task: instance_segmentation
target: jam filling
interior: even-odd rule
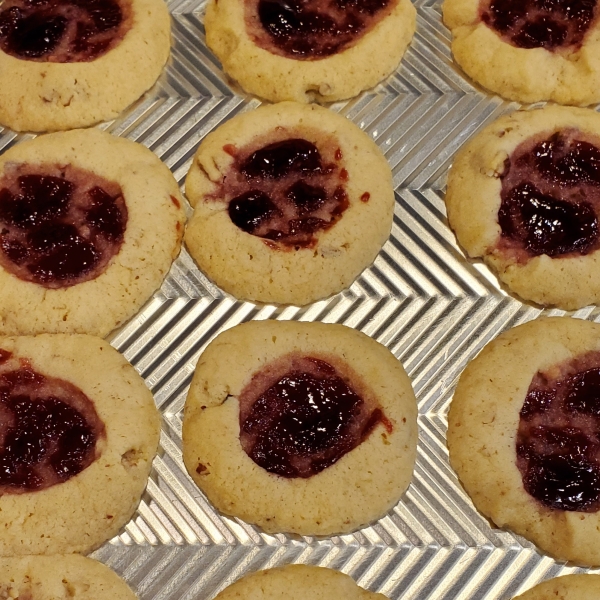
[[[315,246],[317,232],[329,229],[338,221],[349,204],[345,186],[348,176],[342,165],[342,153],[331,139],[323,139],[317,145],[303,138],[289,136],[294,132],[289,132],[288,137],[269,143],[262,142],[239,150],[228,146],[227,150],[234,158],[234,162],[215,198],[224,198],[228,204],[228,213],[233,223],[245,232],[262,238],[270,243],[277,242],[281,247],[290,249]]]
[[[240,395],[240,441],[244,450],[255,463],[271,473],[289,478],[307,478],[322,471],[363,442],[380,421],[391,431],[391,425],[378,406],[356,387],[357,379],[346,367],[335,367],[321,358],[296,355],[288,355],[264,368],[256,374]]]
[[[320,59],[340,52],[350,47],[369,31],[382,19],[391,13],[396,0],[246,0],[246,16],[247,30],[257,45],[274,54],[301,60]]]
[[[499,34],[506,41],[516,47],[529,49],[534,48],[544,48],[551,51],[563,48],[577,49],[582,45],[584,37],[594,21],[596,13],[596,0],[492,0],[484,2],[481,14],[482,21]]]
[[[43,165],[24,165],[6,168],[4,177],[0,182],[0,265],[18,278],[50,288],[64,288],[96,278],[106,270],[109,262],[120,250],[127,222],[127,210],[120,186],[97,175],[71,166]]]
[[[5,0],[0,11],[0,49],[10,55],[20,59],[42,62],[55,62],[62,63],[91,61],[101,56],[119,44],[131,26],[130,0]]]
[[[501,233],[500,249],[512,253],[518,262],[525,262],[531,257],[545,254],[552,257],[587,254],[600,248],[600,232],[598,218],[600,211],[600,141],[586,139],[582,133],[575,130],[563,130],[544,138],[536,137],[520,144],[506,161],[502,177],[501,202],[498,217]]]
[[[105,429],[90,399],[80,390],[69,382],[37,373],[24,361],[13,369],[7,368],[4,361],[0,373],[0,495],[7,493],[16,494],[41,490],[66,481],[88,467],[97,457],[96,442],[105,437]]]
[[[555,368],[547,373],[538,372],[533,379],[521,410],[517,439],[517,463],[526,491],[547,508],[571,511],[594,512],[600,510],[600,352],[590,352]]]

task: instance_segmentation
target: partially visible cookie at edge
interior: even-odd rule
[[[598,427],[597,398],[600,375],[600,324],[567,317],[555,317],[534,320],[504,332],[488,344],[461,374],[449,411],[447,439],[451,464],[477,509],[499,527],[508,529],[527,538],[552,557],[588,566],[600,566],[600,463],[597,458],[599,446],[596,432]]]
[[[596,2],[587,3],[575,11],[569,2],[536,3],[525,0],[445,0],[442,6],[444,24],[452,31],[452,52],[455,60],[469,76],[489,90],[507,99],[525,103],[548,101],[571,105],[585,106],[600,102],[600,23]]]
[[[137,600],[137,596],[125,582],[109,568],[95,560],[74,554],[69,555],[35,556],[0,558],[0,598],[30,598],[34,600]]]
[[[3,29],[0,33],[0,123],[14,130],[43,132],[84,127],[114,118],[137,99],[156,82],[169,56],[171,40],[169,11],[163,0],[110,0],[88,12],[85,4],[64,0],[54,3],[28,3],[22,0],[10,0],[3,4]],[[34,25],[41,15],[50,24],[45,28]],[[84,31],[82,39],[72,38],[72,33]],[[75,24],[67,22],[74,17],[82,19]]]
[[[316,600],[328,600],[332,598],[344,598],[348,600],[385,600],[385,596],[361,588],[347,575],[327,568],[305,565],[287,565],[287,566],[260,571],[243,577],[228,587],[216,596],[215,600],[232,600],[236,598],[251,598],[255,600],[302,600],[309,598]]]
[[[400,499],[411,481],[416,453],[417,431],[417,406],[411,383],[399,361],[387,349],[362,333],[340,325],[273,321],[248,322],[223,332],[210,344],[199,359],[185,405],[183,428],[183,458],[189,474],[219,511],[261,526],[266,532],[290,532],[305,535],[330,535],[351,532],[385,515]]]
[[[273,102],[289,100],[305,103],[315,99],[321,102],[330,102],[352,97],[384,80],[398,65],[415,31],[416,11],[409,0],[392,0],[372,2],[364,11],[350,3],[344,3],[336,8],[334,2],[327,6],[336,13],[331,22],[320,3],[288,3],[285,8],[267,0],[212,0],[207,7],[205,22],[207,44],[221,62],[225,71],[247,91]],[[311,29],[316,14],[320,27],[331,27],[338,33],[325,35],[323,41]],[[292,28],[286,27],[291,14],[292,22],[301,21],[302,25],[290,35]],[[370,26],[353,23],[362,19],[373,22]],[[277,13],[282,9],[288,11],[285,15]],[[270,15],[261,21],[260,14]],[[280,23],[285,31],[279,31]],[[360,31],[355,37],[352,31]]]
[[[184,225],[183,199],[172,174],[156,155],[140,144],[93,129],[50,134],[15,145],[0,157],[0,334],[7,335],[64,332],[87,333],[104,336],[135,314],[161,284],[180,248]]]
[[[600,575],[594,574],[572,574],[554,578],[540,583],[515,598],[515,600],[595,600],[600,592]]]
[[[588,109],[549,106],[542,109],[516,112],[499,118],[474,136],[458,153],[449,172],[446,199],[449,224],[469,257],[482,257],[508,288],[526,300],[570,310],[600,301],[600,173],[595,166],[600,158],[600,115]]]
[[[348,286],[374,259],[390,233],[394,204],[391,171],[383,155],[373,141],[349,120],[321,107],[287,102],[265,107],[234,117],[205,138],[197,151],[186,180],[186,194],[195,211],[188,225],[185,240],[190,253],[204,272],[220,287],[238,298],[256,301],[302,305],[338,292]]]

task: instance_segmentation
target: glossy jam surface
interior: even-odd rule
[[[104,272],[109,262],[120,251],[127,222],[127,210],[119,185],[86,171],[69,166],[44,165],[40,166],[20,165],[8,169],[0,183],[0,264],[7,270],[23,280],[33,282],[48,288],[68,287],[97,277]]]
[[[498,221],[502,231],[501,247],[514,253],[519,262],[543,254],[553,257],[589,254],[600,246],[600,232],[598,218],[600,211],[600,148],[574,130],[565,130],[542,139],[533,138],[518,146],[507,160],[502,178],[501,204],[498,214]]]
[[[40,490],[68,480],[88,467],[96,458],[96,445],[98,440],[105,437],[104,425],[98,416],[90,399],[71,383],[37,373],[26,363],[10,371],[3,365],[0,374],[0,495],[6,493],[16,494]]]
[[[537,373],[530,386],[521,412],[517,437],[517,465],[521,473],[525,490],[547,508],[572,511],[595,512],[600,509],[600,352],[592,352],[552,369],[552,373]]]
[[[233,223],[246,233],[260,237],[285,249],[311,247],[316,243],[315,233],[330,228],[337,222],[348,206],[348,199],[345,187],[347,173],[343,167],[343,155],[331,139],[325,139],[319,144],[294,136],[275,141],[268,141],[237,150],[233,148],[228,149],[234,158],[234,162],[217,195],[228,203],[228,213]]]
[[[273,53],[300,60],[320,59],[340,52],[351,46],[392,10],[396,0],[246,0],[246,17],[248,32],[258,45]]]
[[[584,37],[595,19],[597,0],[493,0],[484,3],[481,16],[483,22],[500,34],[506,41],[519,48],[544,48],[551,51],[561,48],[577,48],[581,46]]]
[[[6,53],[20,59],[59,63],[92,61],[116,46],[121,40],[131,25],[129,0],[6,0],[2,5],[0,13],[0,48]]]
[[[379,422],[387,422],[381,409],[359,393],[348,376],[341,373],[328,362],[320,358],[293,355],[280,359],[256,374],[240,396],[240,440],[243,448],[254,462],[271,473],[290,478],[300,477],[307,478],[324,470],[360,444]]]

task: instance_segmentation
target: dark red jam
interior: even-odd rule
[[[317,145],[303,138],[289,137],[278,141],[260,144],[238,150],[228,148],[235,160],[217,196],[227,201],[229,215],[233,223],[243,231],[289,248],[312,247],[316,242],[315,233],[331,228],[338,220],[349,205],[343,176],[342,155],[332,141],[328,139]]]
[[[521,411],[517,439],[517,465],[521,473],[525,490],[538,501],[548,508],[572,511],[595,512],[600,509],[600,352],[592,352],[552,369],[552,374],[538,372],[531,383]]]
[[[600,211],[600,148],[575,130],[565,130],[556,133],[547,138],[534,138],[519,145],[507,160],[502,176],[501,201],[498,218],[502,236],[500,246],[503,250],[512,252],[520,263],[534,256],[545,254],[552,257],[587,254],[600,248],[600,232],[598,218]]]
[[[47,62],[57,62],[62,63],[92,61],[117,46],[131,25],[129,0],[5,0],[0,11],[0,49],[6,53],[20,59]]]
[[[64,288],[96,278],[105,271],[109,262],[120,250],[127,222],[127,210],[120,186],[92,173],[70,166],[64,167],[53,165],[18,165],[6,169],[4,178],[0,182],[0,265],[18,278],[50,288]]]
[[[504,40],[519,48],[544,48],[551,51],[561,48],[577,48],[581,46],[584,37],[596,17],[596,0],[484,0],[481,16],[483,22],[500,34]]]
[[[254,462],[269,472],[288,478],[307,478],[324,470],[365,440],[379,422],[390,426],[381,409],[356,389],[348,374],[344,374],[326,361],[315,357],[290,355],[266,367],[255,375],[240,397],[240,441],[244,450]]]
[[[4,364],[0,376],[0,495],[7,493],[16,494],[41,490],[66,481],[87,468],[97,457],[97,441],[105,436],[105,428],[89,398],[79,389],[67,381],[39,374],[23,362],[13,370],[8,370]]]
[[[391,13],[395,0],[246,0],[246,20],[249,34],[259,46],[275,54],[301,60],[320,59],[340,52],[350,47],[384,17]]]

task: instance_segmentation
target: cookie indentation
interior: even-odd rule
[[[0,494],[8,493],[16,494],[44,489],[68,480],[87,468],[96,458],[96,442],[105,436],[105,428],[97,413],[91,400],[79,389],[67,381],[39,374],[26,364],[12,370],[4,370],[0,376]]]
[[[316,144],[303,138],[289,137],[279,141],[258,143],[240,150],[227,149],[234,157],[234,163],[224,178],[218,197],[227,199],[230,218],[234,224],[247,233],[272,241],[278,242],[285,248],[312,247],[316,242],[316,234],[333,226],[339,219],[349,204],[345,187],[348,177],[342,165],[342,155],[332,139],[322,139]]]
[[[521,473],[525,490],[545,506],[549,508],[571,511],[595,512],[600,509],[600,352],[592,352],[551,370],[552,374],[538,372],[531,383],[521,412],[517,437],[517,465]]]
[[[519,48],[544,48],[551,51],[561,48],[577,48],[581,46],[584,37],[595,18],[596,0],[490,0],[486,0],[481,11],[481,17],[484,23],[496,31],[506,41]]]
[[[320,0],[246,0],[246,19],[248,32],[258,45],[272,53],[300,60],[320,59],[340,52],[352,46],[382,19],[390,13],[395,0],[328,0],[324,2]]]
[[[5,175],[0,182],[0,265],[18,278],[53,289],[67,287],[96,278],[104,272],[110,261],[120,251],[127,222],[127,208],[119,185],[92,173],[71,166],[43,165],[16,165],[5,170]]]
[[[92,61],[118,45],[131,26],[130,11],[130,3],[125,0],[8,0],[3,3],[0,15],[0,49],[6,53],[19,59],[63,63]]]
[[[534,256],[544,254],[554,257],[577,254],[583,255],[600,248],[598,215],[600,208],[600,147],[583,139],[582,133],[572,130],[558,132],[545,139],[534,138],[519,145],[506,162],[502,176],[501,205],[498,214],[498,222],[501,228],[500,249],[514,253],[518,262],[524,262]]]
[[[381,409],[357,391],[351,380],[328,362],[317,357],[293,355],[281,358],[255,374],[240,396],[240,442],[245,451],[255,463],[271,473],[290,478],[298,477],[307,478],[324,470],[360,444],[379,422],[387,422]]]

